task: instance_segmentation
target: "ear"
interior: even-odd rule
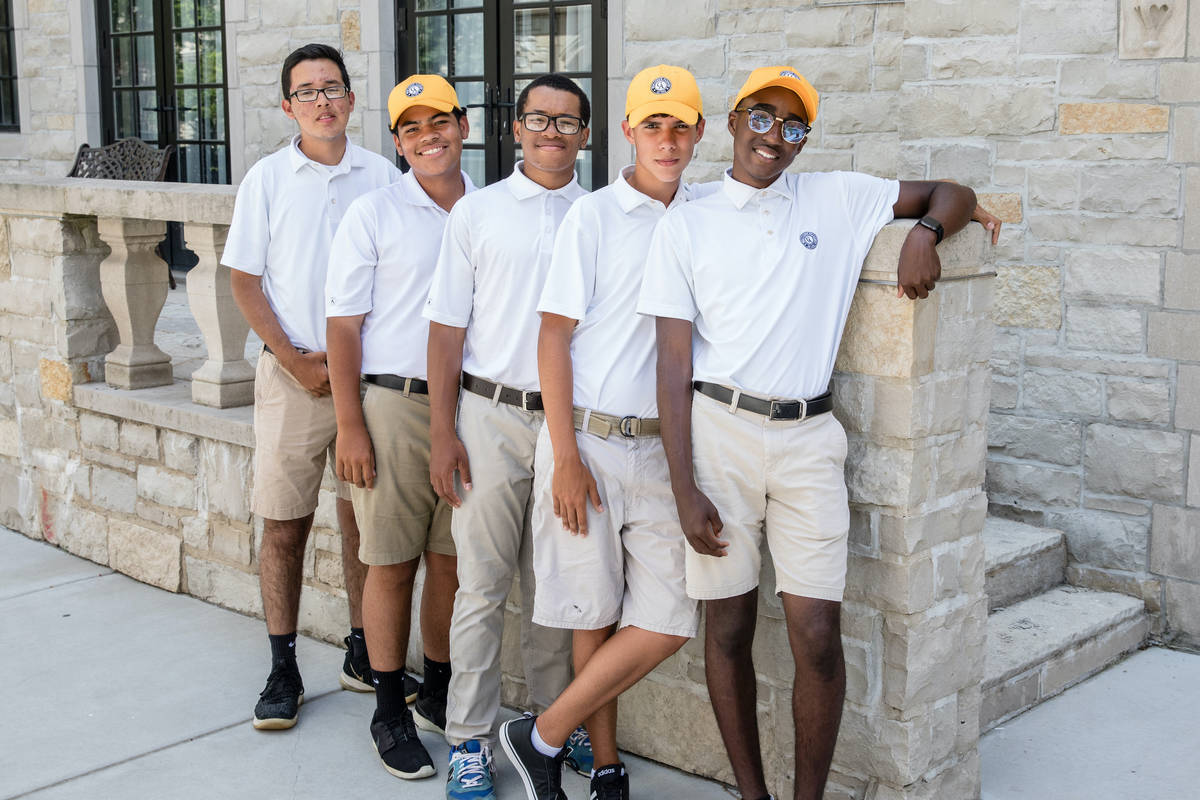
[[[458,119],[458,122],[461,138],[465,143],[469,135],[470,126],[467,115],[464,113],[461,118]]]
[[[580,135],[579,148],[581,151],[586,146],[589,139],[590,133],[590,128],[584,127],[581,131]]]
[[[520,144],[523,132],[523,126],[520,121],[521,120],[514,119],[511,124],[513,137],[516,144]]]
[[[292,106],[292,101],[286,98],[281,101],[281,107],[287,117],[294,120],[296,118]]]
[[[705,119],[701,116],[698,120],[696,126],[696,140],[697,142],[701,140],[703,136],[705,128]]]
[[[737,111],[730,111],[728,115],[727,127],[728,131],[731,135],[734,135],[736,131],[736,127]]]
[[[348,112],[352,112],[354,110],[355,100],[355,96],[353,91],[349,91],[347,96],[348,102]]]
[[[392,136],[394,144],[396,151],[401,157],[405,157],[403,149],[400,138],[397,133],[393,131]]]
[[[632,129],[627,119],[621,120],[621,126],[624,136],[630,144],[634,144]]]

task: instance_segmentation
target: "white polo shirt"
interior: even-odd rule
[[[536,390],[539,386],[536,353],[540,318],[535,311],[551,258],[556,230],[572,203],[587,193],[575,179],[562,188],[550,191],[523,175],[520,161],[508,178],[463,198],[454,207],[447,222],[438,264],[424,311],[425,318],[448,326],[467,328],[462,368],[465,372],[523,390]]]
[[[571,338],[574,405],[617,416],[657,417],[656,388],[656,335],[654,318],[635,313],[651,235],[668,208],[631,186],[626,178],[633,168],[628,166],[614,182],[577,201],[568,211],[557,234],[551,265],[537,309],[580,321]],[[675,208],[718,183],[694,187],[683,183],[668,207]]]
[[[646,271],[638,303],[638,313],[689,320],[694,324],[693,379],[725,384],[762,397],[810,398],[826,392],[862,263],[878,231],[892,219],[900,183],[854,172],[783,174],[770,186],[760,190],[725,176],[721,191],[671,211],[656,228],[648,255]]]
[[[427,379],[427,342],[429,325],[422,315],[440,249],[445,223],[449,214],[428,196],[411,170],[393,184],[364,194],[351,204],[333,239],[325,285],[326,317],[365,315],[362,327],[362,372],[366,374],[390,374]],[[476,189],[465,172],[463,178],[467,193]]]
[[[300,151],[298,134],[289,145],[253,164],[239,186],[234,212],[222,258],[222,264],[249,274],[262,276],[262,288],[271,308],[293,346],[313,351],[325,351],[324,285],[330,245],[343,214],[359,195],[394,182],[401,173],[391,162],[348,141],[345,153],[338,165],[328,166],[311,160]]]

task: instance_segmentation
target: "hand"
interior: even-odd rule
[[[469,492],[472,488],[468,457],[465,447],[457,435],[452,433],[433,436],[431,442],[430,476],[433,487],[437,495],[445,500],[454,508],[461,508],[462,502],[455,489],[454,474],[457,470],[465,490]]]
[[[376,474],[372,443],[365,426],[360,425],[338,430],[336,441],[336,475],[338,479],[352,484],[359,488],[373,489],[374,479]]]
[[[940,277],[941,267],[935,244],[936,240],[934,232],[920,225],[915,225],[907,236],[900,253],[897,274],[897,297],[906,296],[910,299],[926,298]]]
[[[565,463],[555,465],[552,481],[553,508],[555,516],[562,520],[563,529],[579,535],[587,536],[587,504],[589,499],[597,512],[603,512],[596,481],[581,459],[576,456]]]
[[[720,557],[725,556],[729,541],[717,538],[723,527],[718,511],[708,498],[694,486],[690,492],[682,496],[676,495],[677,509],[682,529],[691,547],[699,554]]]
[[[314,397],[330,395],[330,387],[325,352],[319,352],[299,353],[283,367]]]
[[[978,222],[984,226],[986,230],[990,232],[991,243],[994,247],[998,242],[1002,222],[999,218],[992,214],[980,205],[977,204],[974,212],[972,216],[972,220]]]

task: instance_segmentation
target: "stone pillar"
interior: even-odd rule
[[[133,389],[170,384],[173,380],[170,358],[154,344],[154,331],[168,292],[168,267],[153,250],[165,235],[166,223],[162,221],[107,217],[97,217],[97,227],[100,237],[111,249],[110,255],[101,263],[100,272],[102,294],[117,327],[120,344],[105,358],[105,380],[111,387]]]
[[[849,438],[847,476],[852,514],[849,574],[842,621],[847,655],[848,692],[829,796],[894,800],[980,797],[978,752],[980,688],[984,668],[986,616],[982,530],[987,508],[983,490],[990,380],[992,279],[982,262],[983,234],[975,224],[939,246],[944,278],[927,300],[896,299],[895,270],[900,247],[913,221],[897,221],[884,228],[867,258],[837,363],[834,396]]]
[[[187,223],[185,229],[186,245],[198,255],[199,262],[187,275],[187,290],[190,308],[204,338],[208,360],[192,374],[192,398],[195,403],[220,408],[247,405],[253,402],[254,368],[243,358],[249,327],[232,296],[230,269],[220,263],[228,230],[228,225]]]

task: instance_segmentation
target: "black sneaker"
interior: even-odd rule
[[[446,717],[447,694],[445,688],[440,692],[427,690],[428,683],[423,683],[420,687],[417,698],[412,708],[416,727],[434,733],[444,735],[445,731]]]
[[[405,707],[402,715],[396,719],[378,720],[378,709],[373,716],[370,727],[375,748],[386,770],[393,775],[405,779],[418,779],[435,775],[435,769],[431,758],[423,744],[419,741],[410,711]]]
[[[405,703],[412,704],[417,699],[420,688],[422,684],[413,676],[406,671],[403,677],[403,685],[405,696]]]
[[[360,654],[356,654],[348,635],[344,640],[346,651],[342,668],[338,679],[343,688],[357,692],[373,692],[374,688],[371,678],[371,672],[365,646]]]
[[[629,784],[628,775],[622,763],[600,767],[591,778],[590,787],[590,800],[629,800]]]
[[[502,746],[521,778],[526,790],[528,800],[568,800],[561,787],[563,752],[554,757],[544,756],[533,747],[531,735],[537,717],[530,715],[504,722],[499,729],[499,736]]]
[[[265,687],[255,708],[252,724],[254,728],[261,730],[273,730],[292,728],[297,722],[299,706],[303,703],[304,690],[299,671],[295,664],[274,664]]]

